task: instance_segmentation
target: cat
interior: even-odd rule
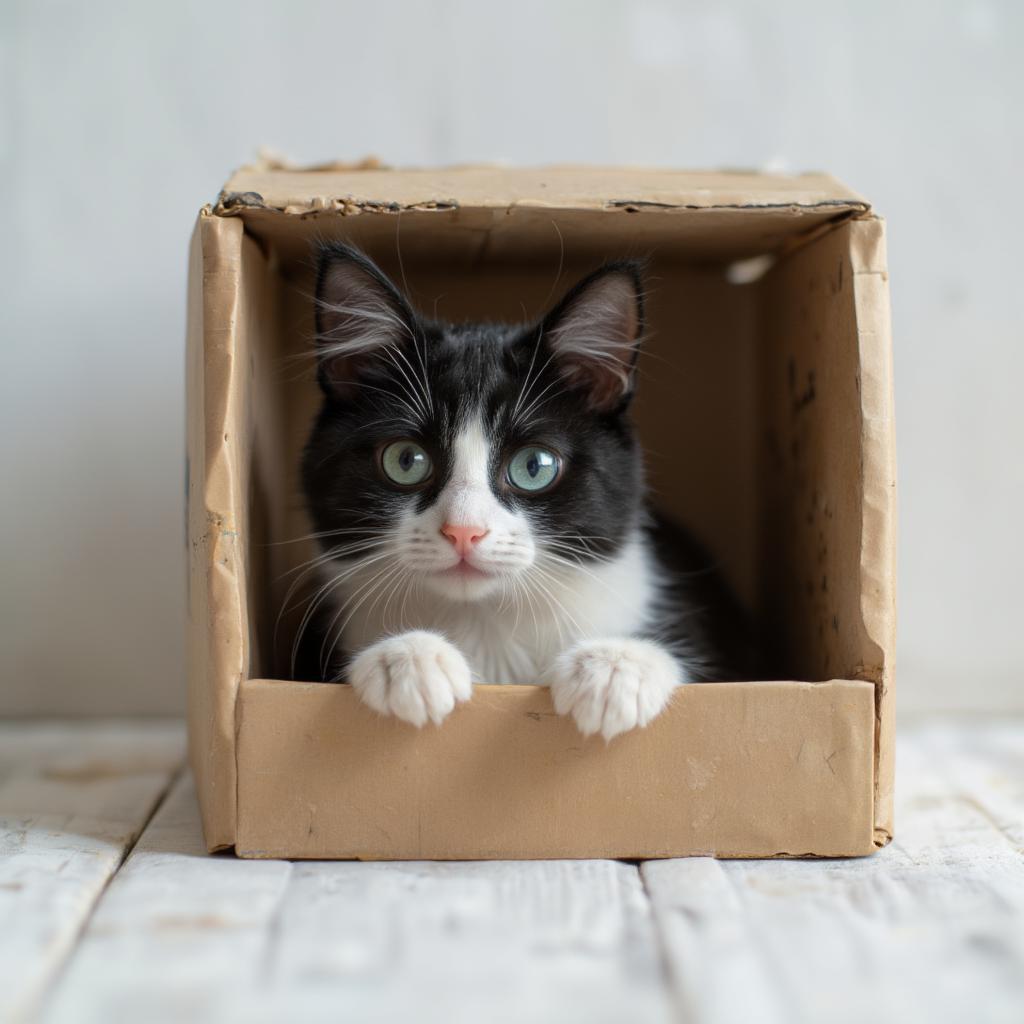
[[[425,318],[367,256],[346,244],[330,243],[319,247],[315,305],[317,376],[324,398],[304,451],[301,476],[320,552],[313,564],[322,582],[304,616],[292,658],[297,678],[349,682],[369,707],[413,724],[439,723],[482,682],[547,684],[557,713],[571,716],[584,736],[599,733],[608,739],[654,720],[683,683],[746,678],[749,643],[739,607],[698,543],[647,510],[642,455],[629,415],[644,324],[643,264],[628,260],[607,263],[581,279],[541,321],[524,326],[500,323],[447,324]]]

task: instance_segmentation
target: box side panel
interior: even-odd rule
[[[413,859],[720,856],[861,855],[872,852],[872,774],[874,739],[874,686],[865,682],[717,684],[682,688],[672,707],[649,727],[606,743],[599,738],[582,739],[572,722],[554,714],[546,688],[527,686],[483,686],[440,727],[420,730],[370,713],[349,687],[248,680],[240,693],[238,853],[250,857]]]
[[[849,224],[854,295],[859,346],[862,411],[863,485],[863,524],[861,549],[862,613],[866,631],[876,642],[883,655],[877,669],[877,747],[875,825],[879,846],[892,839],[895,732],[894,668],[896,633],[896,473],[891,322],[884,222],[879,218],[854,221]]]
[[[861,541],[863,526],[863,468],[860,366],[849,227],[844,225],[784,259],[762,282],[760,372],[764,429],[761,454],[762,544],[761,604],[770,636],[779,646],[779,661],[801,679],[871,678],[882,652],[865,628],[861,604]]]
[[[770,636],[779,640],[779,662],[805,679],[852,678],[866,680],[878,686],[878,707],[888,713],[893,653],[893,500],[889,333],[884,270],[864,272],[879,257],[877,221],[848,222],[786,257],[761,283],[761,321],[760,374],[765,427],[760,458],[762,514],[761,605]],[[891,732],[887,724],[878,737],[880,791],[891,788]],[[879,803],[882,820],[890,813]]]
[[[235,700],[239,681],[249,674],[252,611],[248,597],[251,473],[249,340],[259,331],[266,261],[255,244],[244,236],[241,221],[202,214],[193,237],[189,281],[189,316],[187,365],[189,481],[189,666],[188,707],[191,766],[196,777],[206,839],[211,850],[234,843],[236,782],[235,759]]]
[[[225,482],[219,441],[227,415],[227,378],[230,372],[230,353],[226,344],[235,315],[240,227],[203,214],[195,227],[190,253],[187,355],[188,507],[189,568],[188,605],[188,722],[190,763],[196,780],[205,837],[211,850],[234,843],[235,808],[234,691],[221,683],[240,674],[239,645],[226,640],[237,622],[237,611],[228,606],[234,588],[221,575],[222,550],[232,539],[222,533]]]

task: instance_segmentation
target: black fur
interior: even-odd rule
[[[636,340],[643,331],[642,265],[632,261],[608,263],[579,282],[538,325],[478,324],[451,325],[418,316],[390,281],[362,254],[346,245],[330,244],[319,253],[317,326],[321,355],[318,377],[324,398],[302,458],[302,482],[315,531],[345,531],[345,541],[368,540],[408,502],[421,510],[435,501],[451,472],[450,445],[463,419],[482,410],[491,444],[493,491],[505,505],[528,508],[531,522],[541,531],[578,538],[563,555],[583,563],[613,555],[637,529],[653,529],[645,507],[642,456],[627,412],[633,393],[636,344],[627,351],[628,375],[619,392],[603,380],[599,402],[593,380],[566,373],[565,359],[553,352],[549,340],[556,328],[594,286],[611,275],[628,282],[635,298]],[[701,549],[676,529],[673,541],[655,540],[655,552],[671,554],[665,566],[674,582],[663,621],[652,624],[651,636],[700,652],[708,667],[707,678],[740,678],[747,670],[738,608]],[[361,274],[360,287],[392,313],[398,361],[370,351],[351,360],[328,347],[350,329],[348,320],[330,313],[329,274]],[[565,464],[562,476],[550,490],[532,496],[516,491],[504,481],[504,461],[522,445],[541,442],[558,453]],[[430,482],[417,490],[400,492],[383,477],[379,460],[382,445],[396,438],[412,438],[428,451],[436,469]],[[427,416],[410,414],[409,377],[425,374],[433,404]],[[319,678],[320,672],[307,652],[319,642],[307,645],[300,678]],[[515,418],[517,400],[520,412],[537,400],[528,417]],[[529,377],[528,398],[519,399]]]

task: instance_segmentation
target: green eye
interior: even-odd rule
[[[559,475],[560,463],[558,456],[549,450],[535,446],[528,446],[517,451],[508,464],[507,477],[510,484],[521,491],[536,492],[544,490],[553,484]]]
[[[381,458],[381,464],[385,474],[390,480],[401,486],[414,486],[420,484],[429,477],[432,471],[432,463],[425,450],[413,441],[397,441],[388,445],[383,451]]]

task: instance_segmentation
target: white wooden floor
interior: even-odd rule
[[[856,861],[717,862],[707,859],[629,864],[603,861],[428,864],[246,862],[203,853],[193,788],[182,768],[184,731],[174,724],[0,724],[0,1021],[93,1022],[434,1022],[710,1022],[726,1024],[854,1022],[1024,1022],[1024,722],[934,720],[907,725],[900,737],[897,841],[873,858]]]

